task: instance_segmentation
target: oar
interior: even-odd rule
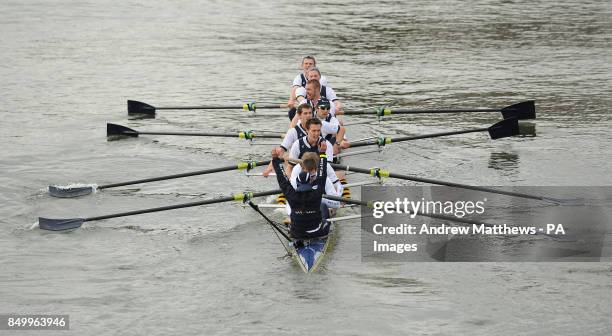
[[[374,115],[381,117],[396,114],[429,114],[452,113],[471,113],[494,112],[501,112],[504,119],[515,118],[522,120],[536,118],[535,109],[535,101],[526,101],[501,108],[487,108],[445,109],[393,109],[386,107],[380,107],[373,110],[369,110],[347,111],[343,113],[346,115]]]
[[[287,108],[286,104],[263,104],[259,105],[255,102],[247,103],[240,105],[213,106],[215,105],[207,106],[178,106],[156,107],[139,101],[127,100],[128,115],[137,114],[145,114],[154,115],[157,110],[220,110],[241,109],[245,111],[249,111],[254,112],[258,109],[268,109]]]
[[[131,211],[111,214],[92,217],[84,218],[58,219],[54,219],[39,217],[39,227],[45,230],[58,231],[75,229],[81,226],[84,222],[95,221],[105,219],[128,216],[156,212],[176,209],[232,201],[247,201],[255,197],[267,196],[277,194],[281,192],[280,190],[270,190],[272,191],[259,192],[255,193],[251,192],[238,193],[231,196],[224,197],[167,206]]]
[[[394,138],[385,137],[381,137],[354,142],[350,144],[350,148],[372,145],[384,146],[391,143],[405,141],[439,137],[462,134],[480,132],[488,132],[491,138],[492,139],[496,139],[508,137],[521,134],[520,133],[518,121],[516,118],[510,118],[498,122],[490,127],[478,128],[459,131],[454,131],[430,134],[426,135],[398,137]]]
[[[246,170],[248,171],[258,166],[263,166],[268,165],[270,161],[255,161],[240,162],[236,165],[208,169],[191,172],[142,179],[96,186],[92,185],[86,186],[63,187],[59,186],[49,186],[48,189],[51,196],[65,198],[69,198],[87,195],[97,189],[97,190],[143,183],[158,181],[208,174],[219,172],[235,170]]]
[[[443,185],[451,187],[474,190],[484,192],[504,195],[522,198],[532,199],[549,202],[557,204],[562,204],[564,200],[541,196],[501,190],[477,186],[468,185],[432,179],[419,177],[411,175],[398,174],[377,168],[369,169],[360,168],[356,167],[337,164],[332,163],[331,166],[335,169],[350,171],[367,174],[378,178],[387,177],[399,179],[438,185]]]
[[[267,138],[278,139],[283,137],[285,135],[276,135],[266,134],[258,135],[252,131],[246,131],[235,133],[200,132],[153,132],[139,131],[120,125],[109,123],[107,123],[107,138],[115,139],[125,137],[137,137],[140,135],[162,135],[185,136],[223,137],[235,137],[248,140],[251,140],[255,138]]]

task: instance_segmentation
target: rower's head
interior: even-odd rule
[[[307,133],[307,140],[310,145],[315,145],[320,137],[321,135],[321,129],[322,125],[321,121],[317,118],[311,118],[313,119],[309,119],[306,123],[305,126]]]
[[[296,110],[296,113],[301,121],[303,127],[305,127],[306,122],[313,117],[313,109],[311,105],[307,103],[303,103],[298,106]]]
[[[302,157],[301,165],[302,169],[296,180],[297,187],[295,191],[300,192],[312,191],[313,187],[312,183],[315,181],[317,173],[317,169],[319,162],[319,158],[317,154],[313,152],[306,152]]]
[[[316,110],[316,115],[319,119],[323,119],[324,120],[329,114],[331,106],[331,104],[328,99],[324,98],[322,98],[318,100]]]
[[[312,100],[314,99],[318,99],[318,98],[320,94],[320,84],[319,80],[309,79],[306,84],[306,90],[307,98]]]
[[[305,71],[311,67],[317,66],[316,65],[316,61],[314,57],[309,55],[310,56],[306,56],[302,59],[301,68],[301,69]]]
[[[312,79],[320,82],[321,76],[321,74],[318,68],[314,66],[311,67],[307,69],[307,79],[310,80]]]
[[[302,172],[307,172],[313,174],[311,175],[316,175],[316,173],[317,167],[319,163],[319,159],[318,155],[314,152],[306,152],[302,157],[301,168],[302,166]]]

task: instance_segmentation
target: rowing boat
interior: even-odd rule
[[[289,242],[288,246],[292,256],[295,261],[305,273],[311,273],[315,272],[323,260],[329,249],[333,239],[334,231],[334,222],[330,222],[330,233],[326,236],[318,238],[300,241],[300,244],[296,244],[296,241]]]
[[[235,201],[242,202],[244,206],[248,205],[260,214],[270,225],[280,240],[284,240],[282,245],[305,273],[313,273],[319,268],[333,243],[335,231],[334,226],[335,221],[362,217],[355,215],[329,219],[330,231],[327,236],[298,242],[288,235],[288,229],[268,218],[252,200],[257,197],[277,195],[280,189],[256,192],[245,191],[229,195],[196,201],[145,209],[141,209],[81,218],[53,219],[39,216],[38,226],[42,229],[56,231],[74,230],[86,222],[199,206]],[[489,127],[475,128],[464,130],[413,136],[368,138],[352,142],[351,147],[370,146],[378,146],[376,153],[384,146],[398,142],[479,132],[488,132],[491,139],[500,139],[520,134],[518,119],[535,118],[534,102],[517,104],[501,109],[504,119]],[[270,160],[239,162],[235,165],[212,168],[191,172],[100,185],[92,184],[63,186],[49,186],[50,196],[68,198],[83,196],[102,189],[221,172],[225,171],[244,170],[248,171],[259,166],[267,165]],[[362,173],[378,178],[379,182],[385,177],[430,184],[441,185],[529,199],[533,199],[560,204],[562,200],[542,196],[507,191],[438,180],[412,175],[394,173],[378,168],[367,169],[331,163],[334,169]],[[132,136],[140,134],[163,135],[215,136],[235,137],[237,133],[223,133],[143,132],[107,124],[107,136],[116,135],[113,130],[121,128],[121,134]],[[345,191],[342,198],[333,196],[323,196],[329,199],[360,206],[370,206],[368,202],[350,199],[348,185],[345,185]],[[488,112],[501,111],[498,109],[464,109],[460,110],[432,110],[426,111],[443,113],[454,112]],[[255,136],[254,131],[238,132],[238,137],[251,141]],[[341,154],[336,157],[369,153],[372,149]],[[280,136],[268,134],[260,137],[267,138],[275,138]],[[421,113],[424,111],[408,110],[398,112]],[[444,218],[442,219],[463,222],[459,218]],[[266,205],[273,207],[278,206],[277,204],[262,204],[262,209]],[[513,112],[512,116],[504,115],[508,111]],[[188,107],[191,108],[204,109],[210,107]],[[437,215],[433,218],[443,218]],[[176,107],[167,109],[181,109]]]

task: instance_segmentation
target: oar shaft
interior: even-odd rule
[[[483,112],[500,112],[502,109],[495,109],[491,108],[483,109],[443,109],[429,110],[409,109],[405,109],[399,108],[401,109],[392,109],[392,114],[414,114],[437,113],[455,113],[472,112],[476,113]]]
[[[384,176],[392,178],[439,185],[444,185],[446,186],[473,190],[497,194],[501,194],[516,197],[540,200],[546,200],[545,197],[521,193],[507,191],[479,186],[475,186],[457,183],[425,178],[409,175],[392,173],[390,172],[385,172]],[[345,165],[331,164],[333,168],[338,169],[362,173],[373,175],[374,170],[347,166]]]
[[[457,131],[453,131],[437,133],[423,135],[413,136],[398,137],[394,138],[374,139],[359,141],[350,144],[351,148],[378,144],[381,145],[397,142],[407,141],[414,140],[439,137],[477,132],[481,132],[488,131],[489,128],[478,128],[474,129]],[[384,140],[383,144],[379,143]]]
[[[391,138],[391,142],[398,142],[405,141],[422,139],[440,137],[454,135],[472,133],[479,132],[483,132],[488,130],[488,126],[484,128],[470,129],[471,130],[454,131],[444,132],[431,134],[414,136],[407,136],[403,137]]]
[[[239,109],[243,109],[243,105],[227,105],[225,106],[175,106],[159,107],[155,107],[156,110],[216,110]],[[256,109],[268,109],[283,108],[282,104],[274,105],[266,105],[256,104]]]
[[[148,135],[161,135],[184,136],[196,136],[217,137],[240,137],[240,133],[221,133],[199,132],[144,132],[138,131],[137,134]],[[278,139],[283,137],[280,135],[271,135],[263,134],[261,135],[253,135],[253,137],[260,138],[269,138]],[[132,133],[130,132],[123,132],[126,133]]]
[[[447,113],[458,113],[471,112],[475,113],[486,112],[500,112],[502,109],[495,109],[491,108],[485,109],[477,109],[473,108],[469,109],[434,109],[430,110],[422,109],[387,109],[382,113],[376,110],[367,110],[345,111],[344,114],[347,115],[381,115],[404,114],[424,114]]]
[[[475,186],[457,183],[438,180],[433,179],[423,178],[413,176],[400,174],[390,173],[388,177],[420,182],[446,186],[458,188],[467,189],[490,193],[499,194],[516,197],[523,198],[533,199],[538,200],[545,200],[542,196],[531,195],[522,193],[506,191],[503,190],[484,187],[479,186]]]
[[[186,203],[179,204],[168,206],[137,210],[105,215],[93,217],[86,218],[82,221],[91,221],[114,218],[135,215],[170,210],[191,207],[224,202],[232,201],[234,200],[239,201],[240,199],[235,195],[233,196],[229,196],[218,198]],[[277,194],[281,192],[280,190],[272,190],[270,191],[254,193],[250,197],[258,197],[272,195]]]
[[[257,166],[263,166],[269,164],[270,160],[266,161],[250,162],[242,162],[237,165],[228,166],[208,169],[191,172],[149,178],[102,185],[97,187],[97,189],[103,189],[137,184],[180,178],[201,175],[209,174],[219,172],[234,170],[247,169],[251,169]]]

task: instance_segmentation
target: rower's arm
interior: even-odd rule
[[[287,101],[287,106],[290,108],[294,108],[296,105],[296,99],[295,95],[296,87],[294,86],[292,86],[292,88],[290,92],[290,96],[288,102]]]
[[[338,191],[328,177],[326,180],[325,190],[325,194],[328,195],[332,196],[341,197],[342,193]],[[326,203],[330,208],[339,208],[341,204],[340,203],[339,201],[332,200],[327,198]]]
[[[320,156],[319,164],[317,170],[317,182],[319,185],[319,189],[320,187],[323,191],[325,187],[325,183],[327,179],[327,154],[325,153],[321,153]]]
[[[292,120],[291,121],[289,127],[291,129],[296,127],[298,120],[299,122],[299,117],[297,113],[296,113]]]
[[[286,194],[289,189],[293,190],[293,188],[290,183],[289,179],[285,173],[285,171],[284,167],[280,158],[273,158],[272,162],[276,175],[278,184],[282,191]]]
[[[294,205],[293,204],[294,200],[296,200],[296,195],[297,191],[293,187],[290,182],[290,180],[285,173],[281,158],[274,158],[272,161],[277,177],[277,181],[281,190],[285,196],[286,199],[290,206]]]
[[[335,106],[336,110],[335,114],[343,114],[343,106],[342,102],[338,99],[334,100],[332,102]]]
[[[344,139],[346,131],[346,129],[344,126],[340,126],[339,124],[339,131],[337,132],[336,139],[336,144],[340,145]]]

